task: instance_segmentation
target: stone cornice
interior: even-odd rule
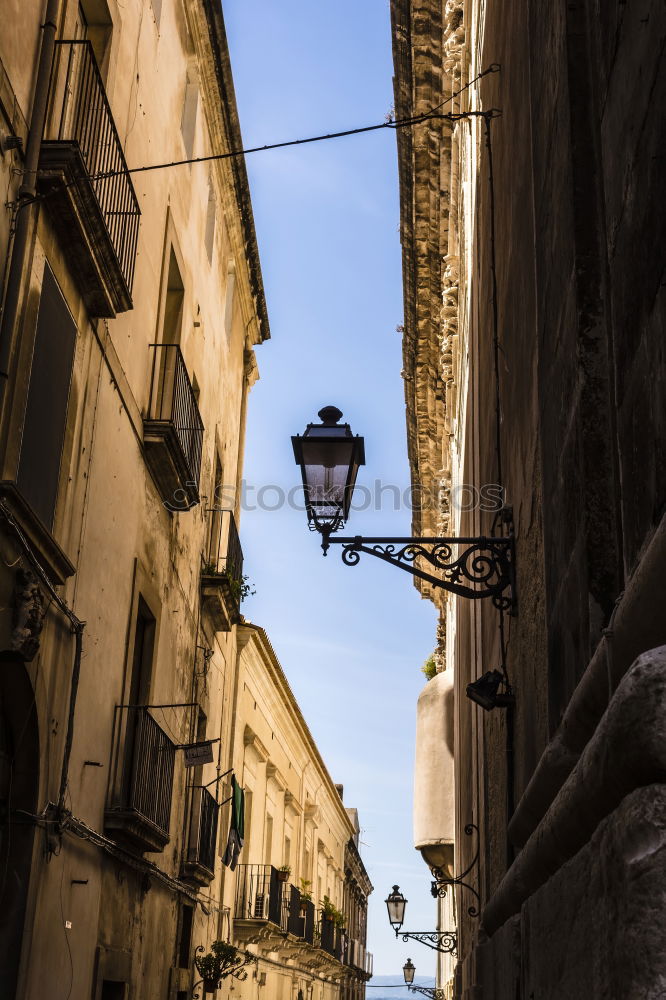
[[[212,0],[194,0],[198,8],[203,12],[213,64],[212,68],[217,92],[215,101],[208,101],[208,113],[218,114],[221,122],[225,150],[241,149],[243,145],[236,102],[227,41],[221,4]],[[256,328],[254,335],[250,336],[251,343],[260,343],[270,337],[270,331],[247,173],[244,158],[239,156],[222,161],[230,172],[241,230],[241,257],[247,268]],[[245,322],[251,324],[249,317]],[[204,44],[203,53],[207,50]]]
[[[269,752],[263,743],[249,725],[246,724],[243,739],[245,748],[249,748],[253,749],[258,757],[262,762],[266,762],[269,758]]]
[[[421,489],[426,500],[423,510],[413,510],[412,526],[414,535],[442,535],[450,531],[449,495],[451,484],[448,452],[451,429],[451,406],[455,404],[455,357],[458,316],[458,275],[456,218],[455,129],[439,120],[397,131],[404,293],[403,367],[408,447],[412,486],[417,497]],[[395,109],[397,118],[421,114],[447,100],[461,84],[461,53],[464,42],[463,0],[391,0],[393,39]],[[418,589],[442,607],[445,592],[434,591],[427,582],[414,579]],[[446,110],[458,110],[460,105],[448,104]]]

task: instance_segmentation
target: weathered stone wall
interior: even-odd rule
[[[507,621],[508,671],[516,693],[516,711],[483,713],[464,697],[467,682],[499,664],[498,614],[486,602],[438,601],[447,616],[446,656],[456,669],[457,868],[470,862],[474,848],[461,830],[473,820],[481,827],[480,892],[488,901],[517,853],[506,828],[598,645],[610,665],[605,683],[600,659],[569,722],[566,749],[540,769],[532,804],[550,801],[580,754],[630,657],[613,667],[612,612],[631,576],[635,591],[626,621],[634,654],[664,641],[649,574],[641,574],[641,559],[664,513],[664,202],[659,190],[664,148],[662,57],[666,33],[664,4],[516,0],[508,5],[488,0],[464,5],[464,47],[459,59],[463,84],[494,63],[501,65],[461,98],[464,107],[501,110],[492,124],[500,360],[502,478],[516,527],[518,616]],[[448,436],[451,480],[480,485],[497,481],[488,155],[482,124],[458,126],[452,142],[457,163],[439,188],[448,234],[457,233],[457,364],[452,367],[454,389],[440,405]],[[591,883],[589,909],[582,902],[564,979],[565,934],[547,914],[552,910],[564,926],[569,902],[576,913],[578,882],[595,852],[589,845],[523,907],[523,917],[506,922],[479,951],[474,948],[479,926],[466,916],[467,895],[458,895],[461,949],[458,988],[460,997],[614,996],[612,981],[584,968],[586,947],[600,956],[620,938],[603,906],[606,858]],[[406,139],[400,151],[402,189],[432,186],[432,174],[415,171]],[[444,265],[440,266],[442,365],[448,365],[446,331],[452,305]],[[460,517],[460,534],[482,534],[490,528],[490,517],[476,508]],[[418,85],[416,59],[396,61],[397,91]],[[419,233],[421,201],[402,201],[403,230]],[[430,488],[438,473],[412,448],[412,473]],[[652,980],[623,980],[633,995],[655,996],[660,972]],[[617,883],[611,884],[613,917],[635,911]],[[417,5],[394,0],[404,24],[417,21]],[[455,5],[433,1],[429,9],[440,6],[443,49],[447,48],[447,15]],[[408,392],[408,426],[427,427]],[[592,843],[613,854],[612,836],[599,832]],[[443,64],[439,101],[453,88]],[[407,335],[406,345],[424,360],[428,352]],[[653,919],[664,903],[658,893],[650,897]],[[482,981],[480,962],[496,971]],[[599,925],[605,945],[596,948]],[[414,32],[412,49],[424,44]]]

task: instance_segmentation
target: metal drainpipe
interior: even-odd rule
[[[38,166],[47,111],[50,79],[54,53],[60,0],[47,0],[45,18],[42,27],[42,37],[30,126],[25,155],[23,180],[18,193],[19,203],[15,235],[11,255],[4,306],[0,320],[0,410],[2,405],[7,384],[12,333],[16,322],[30,226],[30,213],[27,209],[35,197]]]

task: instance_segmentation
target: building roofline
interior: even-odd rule
[[[295,718],[302,737],[304,738],[310,749],[324,779],[328,785],[329,791],[347,831],[347,836],[352,837],[355,831],[346,809],[333,780],[313,737],[309,727],[301,711],[295,696],[266,632],[262,627],[249,622],[245,622],[237,627],[240,635],[245,629],[253,636],[265,657],[269,662],[276,676],[282,694]]]
[[[225,25],[220,0],[201,0],[207,22],[220,100],[221,112],[230,149],[243,149],[243,143],[238,113]],[[259,343],[270,338],[270,329],[247,172],[244,156],[236,156],[229,159],[240,217],[250,278],[251,289],[259,327]]]

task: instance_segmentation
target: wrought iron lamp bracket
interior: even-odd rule
[[[457,932],[451,931],[404,932],[396,928],[396,937],[401,937],[404,942],[408,942],[411,938],[440,953],[447,954],[455,954],[457,950]]]
[[[357,566],[362,553],[373,556],[428,582],[434,587],[445,590],[460,597],[476,600],[489,598],[498,610],[514,612],[516,607],[515,588],[515,541],[511,526],[507,535],[475,537],[375,537],[353,536],[331,537],[341,525],[314,526],[322,535],[322,546],[325,556],[330,545],[342,545],[342,561],[349,566]],[[428,563],[442,575],[436,575],[416,564],[420,561]]]
[[[479,903],[480,897],[478,891],[466,881],[466,877],[478,863],[479,857],[478,825],[470,823],[464,827],[464,831],[469,837],[476,831],[477,839],[476,851],[473,859],[466,869],[457,876],[448,876],[442,868],[436,867],[430,868],[434,878],[431,887],[431,892],[434,898],[446,896],[449,886],[461,886],[471,891]],[[467,911],[470,916],[479,917],[479,909],[474,905],[470,905]]]
[[[408,989],[411,992],[417,992],[429,997],[433,998],[433,1000],[445,1000],[445,993],[443,989],[409,985]]]

